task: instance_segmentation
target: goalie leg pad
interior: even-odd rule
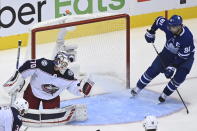
[[[23,119],[23,125],[33,127],[46,127],[55,126],[64,125],[68,123],[68,122],[77,121],[84,121],[88,119],[87,114],[87,106],[82,104],[80,105],[72,105],[59,109],[50,109],[36,110],[30,109],[27,114],[23,116],[22,121]]]
[[[77,105],[76,106],[75,119],[77,121],[84,121],[88,119],[87,110],[87,106],[84,104],[79,104]]]

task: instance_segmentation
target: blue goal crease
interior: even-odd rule
[[[181,102],[178,100],[174,98],[169,97],[165,103],[161,104],[157,104],[156,105],[159,94],[156,92],[148,90],[144,90],[136,97],[132,99],[130,98],[130,94],[129,92],[125,90],[126,91],[113,92],[113,93],[94,96],[81,99],[75,99],[61,102],[61,107],[64,107],[68,105],[77,104],[86,104],[88,109],[88,120],[81,122],[72,122],[69,124],[74,125],[98,125],[115,124],[130,123],[139,121],[143,120],[145,116],[149,115],[153,115],[157,117],[160,117],[172,114],[184,108]]]

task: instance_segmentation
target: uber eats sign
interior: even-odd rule
[[[69,10],[74,14],[82,14],[103,12],[113,12],[126,13],[128,8],[128,0],[13,0],[0,0],[0,37],[3,36],[16,35],[14,34],[26,33],[31,25],[39,22],[60,17],[61,17],[64,12],[68,9]]]
[[[104,12],[116,10],[121,10],[125,5],[125,0],[72,0],[74,1],[69,0],[65,1],[55,0],[56,9],[55,7],[56,14],[56,18],[57,17],[61,16],[60,11],[61,8],[70,7],[72,7],[73,11],[77,14],[83,14],[92,13],[96,11],[100,12]]]

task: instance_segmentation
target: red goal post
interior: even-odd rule
[[[115,15],[106,16],[102,17],[94,18],[89,19],[76,21],[67,23],[51,25],[38,27],[31,30],[31,59],[36,59],[36,33],[45,31],[50,30],[58,29],[68,27],[79,25],[83,25],[93,23],[105,21],[120,19],[120,18],[125,19],[126,23],[125,25],[126,33],[125,31],[126,41],[125,45],[126,47],[126,51],[125,49],[126,55],[126,88],[130,88],[130,16],[127,14],[119,14]]]

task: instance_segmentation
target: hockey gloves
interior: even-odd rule
[[[174,73],[176,70],[176,68],[171,66],[168,66],[165,70],[164,75],[165,73],[165,77],[168,79],[171,78],[174,74]]]
[[[94,84],[96,84],[89,78],[85,78],[87,79],[83,79],[80,84],[81,88],[81,92],[86,96],[88,96],[89,95]]]
[[[148,30],[147,31],[145,35],[145,38],[148,43],[154,43],[155,39],[155,31],[151,30],[146,29]]]

